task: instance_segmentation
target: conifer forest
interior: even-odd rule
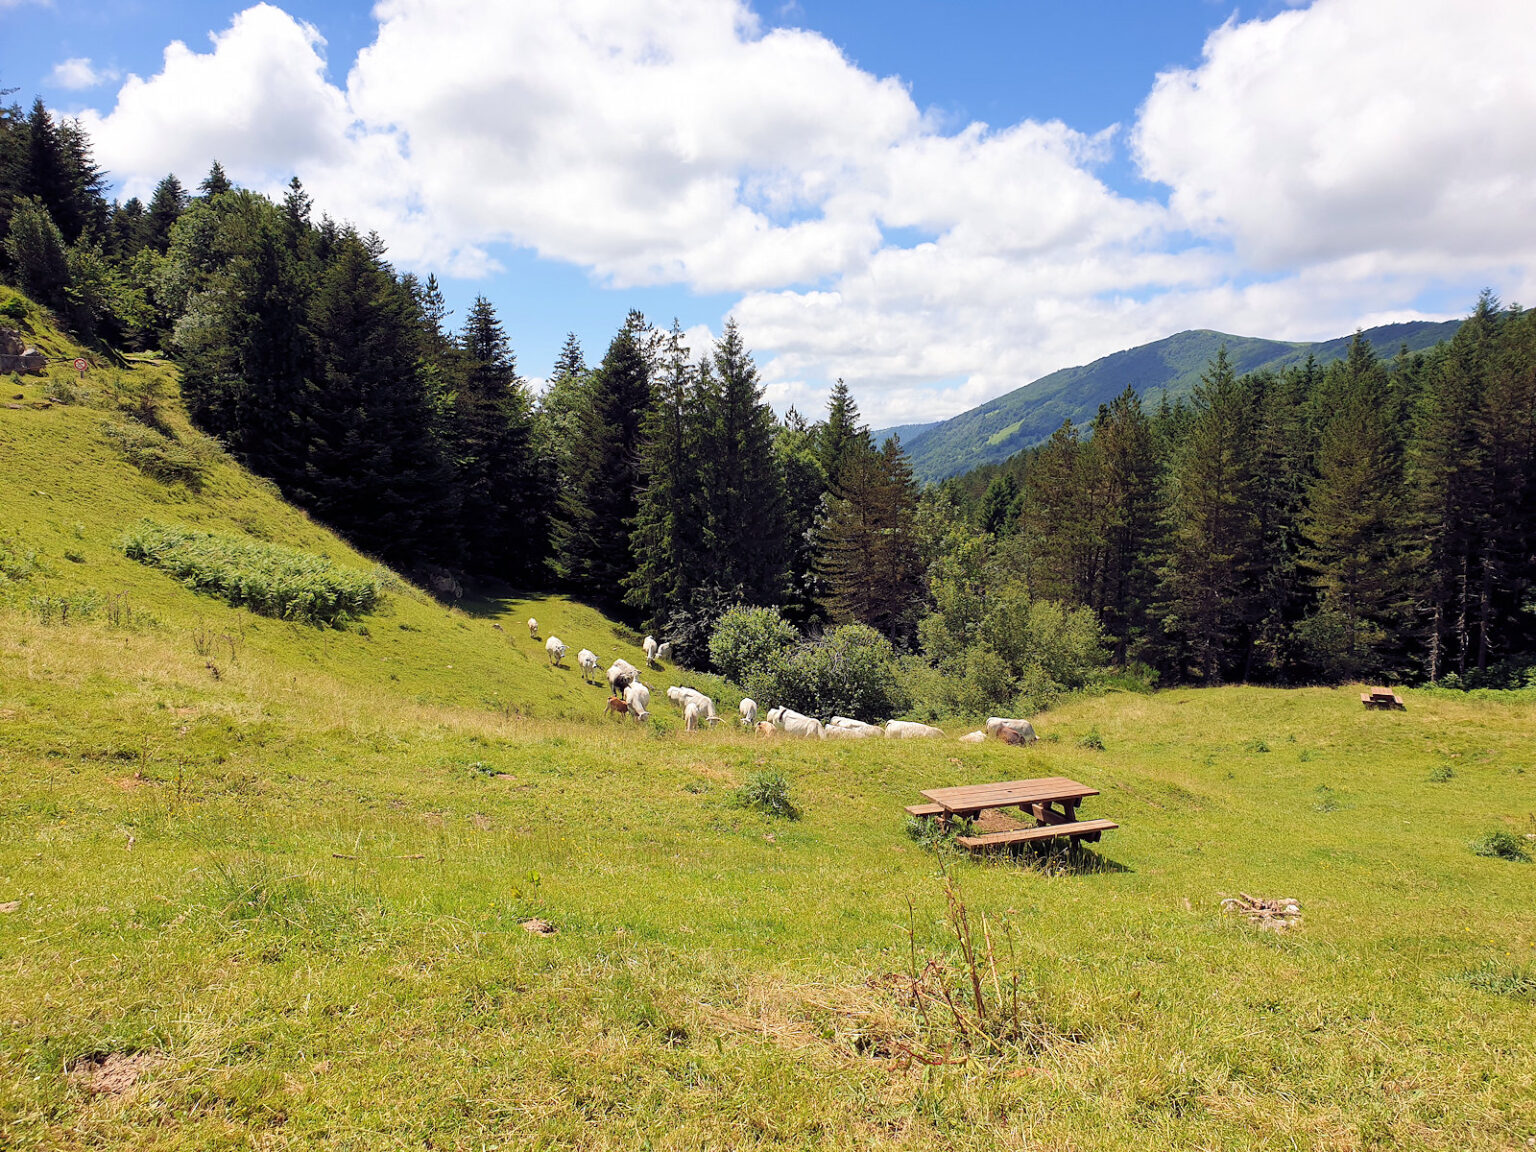
[[[1148,407],[1129,389],[1082,428],[1066,422],[1043,445],[925,489],[916,483],[898,440],[877,443],[860,416],[854,383],[838,382],[825,413],[773,412],[742,334],[730,323],[710,348],[688,348],[681,330],[632,311],[604,348],[585,349],[570,336],[540,395],[526,383],[495,305],[481,296],[461,319],[450,315],[437,282],[392,268],[385,239],[317,214],[296,177],[280,201],[234,185],[216,162],[193,188],[168,174],[148,201],[111,202],[84,130],[37,102],[0,109],[0,273],[101,356],[155,349],[178,362],[188,411],[235,457],[360,548],[405,571],[563,590],[670,642],[688,666],[711,666],[711,636],[732,608],[754,609],[803,643],[876,646],[913,703],[986,713],[1112,675],[1156,683],[1332,683],[1371,678],[1510,688],[1536,674],[1536,317],[1485,291],[1452,340],[1425,352],[1382,357],[1358,337],[1344,360],[1240,377],[1219,354],[1189,397]]]

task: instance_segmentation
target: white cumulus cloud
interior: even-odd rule
[[[944,128],[897,78],[866,73],[817,32],[768,26],[741,0],[380,0],[377,35],[337,82],[318,31],[267,2],[245,10],[201,52],[173,42],[157,75],[128,78],[111,110],[86,115],[102,163],[141,196],[168,170],[193,183],[215,157],[243,184],[274,191],[296,171],[323,210],[383,233],[400,265],[464,277],[491,273],[505,244],[579,266],[612,288],[667,284],[727,295],[778,402],[813,406],[836,375],[847,378],[876,423],[949,415],[1044,373],[1190,326],[1290,337],[1330,336],[1370,320],[1411,318],[1425,288],[1483,275],[1510,295],[1531,288],[1536,245],[1524,227],[1536,196],[1536,70],[1525,66],[1535,11],[1526,0],[1485,0],[1473,21],[1442,0],[1327,0],[1215,31],[1198,66],[1149,78],[1150,94],[1131,129],[1089,133],[1056,121]],[[1165,194],[1115,192],[1098,171],[1124,147]]]
[[[56,64],[49,74],[49,84],[69,90],[85,90],[117,79],[120,74],[114,69],[98,69],[88,57],[76,57],[67,59]]]

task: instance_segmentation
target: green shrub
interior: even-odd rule
[[[1429,781],[1439,783],[1450,781],[1454,776],[1454,771],[1450,765],[1442,764],[1432,769],[1429,775]]]
[[[105,425],[104,434],[127,460],[145,474],[163,482],[180,482],[195,490],[201,487],[208,464],[207,451],[176,441],[156,430],[138,423],[118,422]]]
[[[1517,998],[1536,997],[1536,971],[1523,967],[1502,967],[1489,961],[1482,968],[1466,973],[1462,978],[1466,984],[1476,989],[1493,994]]]
[[[1501,829],[1492,831],[1472,842],[1470,846],[1472,852],[1476,855],[1516,862],[1526,862],[1530,860],[1530,855],[1523,840],[1517,834]]]
[[[799,638],[795,628],[784,619],[776,608],[753,608],[738,606],[727,611],[715,625],[710,635],[708,647],[711,665],[723,676],[737,684],[745,684],[749,677],[762,674],[772,669],[785,651],[793,646]]]
[[[790,798],[788,780],[781,771],[765,769],[752,774],[744,785],[737,790],[736,799],[738,806],[759,811],[772,816],[778,816],[793,820],[801,814]]]
[[[27,579],[41,569],[35,551],[28,548],[14,538],[0,537],[0,588],[11,582],[17,582]]]
[[[757,693],[760,699],[811,715],[841,714],[872,720],[900,714],[910,707],[892,644],[876,631],[864,625],[850,624],[835,629],[818,640],[800,645],[779,659],[769,671],[748,678],[748,691]]]
[[[1247,741],[1243,744],[1243,749],[1248,752],[1253,753],[1269,753],[1271,750],[1268,744],[1263,740],[1258,738],[1254,738]]]
[[[383,591],[374,576],[340,568],[325,558],[286,547],[165,525],[145,520],[128,533],[123,545],[127,557],[168,572],[190,588],[267,616],[322,625],[338,626],[377,608]]]
[[[25,300],[16,296],[10,296],[0,303],[0,315],[10,319],[24,319],[28,313],[28,307]]]
[[[1096,729],[1083,736],[1078,742],[1078,746],[1085,749],[1102,751],[1105,750],[1105,744],[1103,738]]]
[[[93,618],[102,606],[101,595],[92,589],[70,594],[35,596],[28,599],[28,609],[35,619],[42,625],[65,625]]]

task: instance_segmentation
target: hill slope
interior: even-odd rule
[[[0,894],[0,1148],[399,1148],[1020,1148],[1513,1148],[1536,1132],[1532,866],[1474,855],[1467,843],[1495,828],[1521,843],[1536,796],[1529,741],[1536,695],[1406,692],[1409,712],[1365,713],[1348,691],[1229,688],[1083,699],[1037,719],[1040,745],[759,740],[728,727],[685,737],[665,702],[649,727],[598,720],[604,690],[547,664],[520,624],[532,611],[549,630],[607,656],[633,646],[596,612],[557,599],[501,597],[450,610],[397,583],[382,610],[338,630],[272,620],[228,607],[122,555],[117,539],[142,516],[297,546],[352,569],[371,565],[190,431],[163,364],[92,373],[90,402],[52,405],[68,374],[7,389],[0,423]],[[980,940],[995,941],[997,962],[968,979],[933,853],[905,835],[902,809],[922,788],[1058,774],[1098,787],[1084,814],[1121,823],[1091,854],[1036,866],[945,857]],[[1302,900],[1304,926],[1280,936],[1221,914],[1219,897],[1240,890]],[[802,816],[791,822],[741,808],[735,789],[756,772],[783,773]],[[980,984],[989,1016],[912,1009],[913,975],[966,1006]],[[154,417],[164,443],[110,430]]]
[[[1236,336],[1208,330],[1193,330],[1111,355],[1083,366],[1060,370],[948,420],[934,424],[904,442],[918,479],[935,482],[987,463],[995,463],[1047,439],[1066,418],[1081,426],[1090,423],[1100,407],[1132,385],[1148,404],[1189,393],[1223,344],[1238,374],[1299,364],[1312,354],[1323,364],[1342,357],[1352,336],[1317,343],[1295,343]],[[1419,322],[1382,326],[1364,332],[1380,356],[1391,357],[1405,344],[1412,351],[1422,350],[1454,335],[1461,321],[1439,323]]]

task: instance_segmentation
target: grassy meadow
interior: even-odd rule
[[[72,404],[44,406],[71,379],[4,382],[0,424],[0,615],[0,1147],[177,1149],[436,1148],[1517,1149],[1536,1139],[1536,864],[1475,854],[1472,844],[1496,830],[1536,847],[1536,693],[1406,692],[1407,712],[1365,712],[1355,690],[1226,688],[1083,697],[1036,719],[1039,745],[765,741],[730,728],[689,735],[661,693],[686,677],[735,707],[729,686],[669,669],[651,673],[653,723],[604,721],[605,687],[583,685],[575,650],[640,661],[635,636],[577,603],[509,594],[446,607],[375,567],[240,470],[185,423],[169,368],[147,362],[93,371]],[[282,621],[230,607],[122,554],[125,534],[143,519],[295,547],[384,582],[382,607],[338,628]],[[902,809],[925,787],[1058,773],[1102,789],[1082,810],[1121,824],[1080,861],[972,861],[909,838]],[[973,994],[946,894],[946,872],[997,960],[979,972],[985,1006],[1025,1026],[987,1042],[974,1014],[915,1010],[899,976],[936,961],[962,1008]],[[765,769],[787,776],[800,819],[771,818],[735,804],[736,788]],[[1301,901],[1300,927],[1268,932],[1220,909],[1237,892]],[[552,668],[523,625],[530,613],[571,647],[566,668]]]

